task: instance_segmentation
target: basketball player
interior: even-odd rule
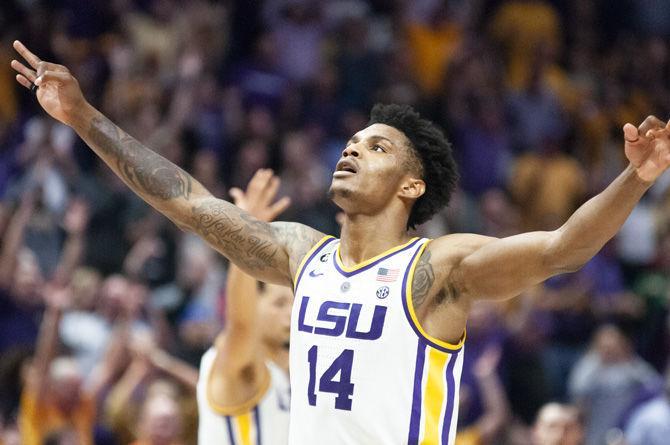
[[[198,444],[239,445],[264,444],[286,444],[288,440],[290,394],[288,375],[288,348],[291,304],[294,298],[289,287],[274,285],[264,285],[259,293],[257,281],[232,264],[228,270],[226,300],[226,327],[202,358],[197,391],[199,421]],[[269,170],[259,170],[251,180],[245,193],[237,189],[231,189],[236,205],[262,221],[271,221],[288,207],[289,201],[286,197],[272,204],[280,182]]]
[[[407,230],[428,220],[447,203],[457,177],[450,145],[436,126],[405,106],[375,106],[369,126],[350,137],[334,173],[329,195],[345,214],[340,241],[303,225],[283,222],[264,223],[225,201],[215,198],[188,174],[135,140],[86,102],[73,76],[62,66],[43,62],[17,41],[15,47],[33,69],[13,61],[19,83],[36,91],[37,100],[50,115],[73,128],[131,189],[182,228],[197,233],[237,265],[259,280],[294,286],[295,297],[291,323],[291,421],[289,442],[293,444],[344,444],[453,443],[457,413],[457,399],[468,311],[474,299],[508,299],[556,274],[579,269],[616,233],[642,195],[670,164],[670,128],[654,116],[648,118],[637,128],[629,124],[624,127],[625,153],[631,163],[610,186],[582,206],[562,227],[553,231],[527,233],[502,239],[469,234],[452,234],[433,240],[411,238]]]

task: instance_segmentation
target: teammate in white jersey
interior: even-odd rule
[[[276,285],[262,285],[259,292],[259,282],[232,264],[228,271],[226,295],[226,327],[202,358],[197,389],[199,422],[198,439],[200,445],[285,445],[288,441],[290,392],[288,374],[288,349],[290,312],[293,296],[290,288]],[[259,170],[251,180],[245,193],[238,189],[231,190],[236,205],[263,221],[271,221],[288,206],[289,200],[285,198],[273,203],[280,181],[268,170]]]
[[[474,299],[508,299],[556,274],[577,270],[613,237],[646,190],[670,166],[670,127],[651,115],[639,127],[624,125],[625,152],[630,164],[604,191],[581,206],[564,225],[553,231],[527,233],[502,239],[470,234],[450,234],[434,240],[411,240],[409,229],[429,219],[447,204],[457,176],[449,142],[436,126],[405,106],[378,106],[373,109],[369,125],[351,137],[343,151],[330,187],[330,196],[345,214],[340,241],[330,241],[317,231],[300,224],[259,221],[228,202],[215,198],[191,176],[135,140],[86,102],[73,76],[63,66],[43,62],[17,41],[15,47],[33,69],[12,60],[19,84],[35,91],[38,102],[51,116],[72,127],[133,191],[185,230],[193,231],[250,274],[263,281],[297,287],[292,332],[299,335],[291,341],[291,444],[338,443],[452,443],[457,406],[456,391],[468,311]],[[372,283],[386,276],[389,281],[387,298],[379,298]],[[303,330],[299,325],[304,304]],[[399,309],[398,296],[402,297],[402,313]],[[413,345],[407,336],[414,332]]]

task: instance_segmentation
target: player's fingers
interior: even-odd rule
[[[33,83],[36,78],[36,74],[34,70],[30,69],[20,62],[16,60],[12,60],[10,64],[12,68],[20,74],[27,79]]]
[[[46,71],[43,73],[38,75],[38,76],[34,83],[38,86],[41,86],[43,83],[52,81],[59,82],[64,82],[69,81],[71,77],[69,73],[63,72],[50,71]]]
[[[31,89],[32,85],[32,84],[26,77],[21,74],[17,74],[16,77],[17,82],[28,89]]]
[[[663,127],[659,129],[649,130],[647,134],[648,137],[656,139],[661,138],[668,138],[668,130],[665,128],[667,127]]]
[[[638,128],[640,135],[646,135],[649,130],[651,130],[665,127],[665,123],[656,117],[657,116],[649,115]]]
[[[36,70],[37,72],[37,78],[46,72],[60,73],[69,74],[69,70],[64,66],[48,62],[42,62],[44,61],[38,63]]]
[[[254,174],[247,187],[247,194],[251,194],[255,195],[262,192],[262,190],[266,187],[266,183],[268,179],[267,169],[258,169]]]
[[[272,175],[268,180],[266,187],[264,191],[264,196],[268,202],[273,200],[277,193],[280,185],[280,181],[278,177]]]
[[[268,206],[273,199],[273,195],[271,189],[271,185],[273,177],[273,173],[271,169],[263,169],[259,171],[258,180],[254,185],[254,189],[253,198],[259,205],[264,206]]]
[[[33,68],[37,69],[38,65],[41,61],[37,56],[30,51],[20,41],[16,40],[12,43],[14,48]]]
[[[291,203],[291,199],[288,197],[283,197],[271,206],[270,205],[271,220],[273,220],[282,213],[289,207]]]
[[[638,128],[633,125],[629,123],[628,123],[623,126],[624,139],[628,142],[633,143],[637,142],[640,138],[640,134]]]
[[[244,194],[242,190],[238,188],[234,187],[230,189],[229,190],[229,195],[232,197],[235,204],[238,204],[240,200],[244,199]]]

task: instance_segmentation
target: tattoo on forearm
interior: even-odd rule
[[[434,282],[435,278],[433,268],[430,262],[431,252],[425,251],[422,255],[415,270],[412,286],[412,302],[415,310],[419,308],[424,302]]]
[[[192,188],[192,178],[180,168],[156,153],[145,147],[135,139],[118,128],[110,121],[103,117],[95,117],[89,129],[88,136],[94,145],[107,155],[111,156],[118,169],[119,174],[139,193],[144,193],[152,197],[167,200],[179,197],[189,198]]]
[[[272,239],[273,235],[269,224],[255,220],[235,206],[227,202],[218,200],[211,200],[199,206],[192,208],[193,230],[223,252],[233,261],[249,270],[260,270],[277,267],[277,260],[278,248]]]
[[[183,229],[191,230],[201,236],[211,245],[248,272],[265,272],[271,269],[284,271],[287,284],[290,280],[289,273],[306,252],[317,242],[321,234],[314,230],[298,224],[284,223],[269,224],[257,220],[231,203],[213,198],[193,200],[192,189],[197,183],[193,178],[177,166],[152,151],[124,132],[105,117],[99,116],[94,118],[86,135],[91,144],[129,186],[141,196],[149,201],[158,199],[164,201],[176,198],[185,198],[189,207],[181,206],[178,217],[173,214],[171,219]]]

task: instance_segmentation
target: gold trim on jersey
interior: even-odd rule
[[[251,418],[252,414],[250,410],[249,412],[235,417],[237,425],[240,438],[241,445],[252,445],[251,431],[252,429],[252,422]]]
[[[412,290],[412,286],[415,270],[422,255],[430,241],[428,239],[419,249],[411,265],[405,289],[406,302],[411,318],[410,322],[414,325],[423,337],[439,346],[452,351],[458,351],[463,347],[466,337],[466,332],[465,329],[460,340],[457,344],[450,343],[436,338],[428,334],[423,328],[420,323],[413,307]]]
[[[440,430],[443,420],[442,405],[446,398],[447,394],[445,375],[445,367],[451,355],[433,348],[429,348],[428,357],[428,369],[425,386],[425,396],[423,405],[424,419],[424,438],[421,444],[436,443],[432,441],[440,437]]]
[[[255,407],[267,393],[271,385],[271,380],[272,380],[270,371],[265,364],[263,365],[264,373],[263,379],[260,384],[258,392],[247,401],[236,405],[226,406],[220,405],[215,402],[210,392],[210,383],[214,372],[216,357],[209,371],[205,389],[206,397],[209,407],[215,412],[221,415],[230,416],[239,416],[249,411]]]
[[[353,272],[366,266],[382,258],[382,257],[390,255],[406,247],[419,238],[417,237],[413,237],[408,241],[401,245],[393,247],[379,254],[360,263],[358,263],[351,267],[347,267],[342,261],[340,252],[341,242],[337,245],[335,259],[338,265],[344,272],[349,273]]]
[[[260,444],[260,440],[259,440],[261,432],[259,431],[260,425],[258,417],[259,413],[258,408],[254,408],[253,410],[236,416],[225,416],[226,426],[230,445],[249,445]]]
[[[294,275],[293,286],[295,292],[295,287],[297,284],[301,273],[306,265],[307,262],[311,255],[317,250],[322,247],[325,243],[334,238],[334,236],[326,235],[318,241],[303,257]]]

